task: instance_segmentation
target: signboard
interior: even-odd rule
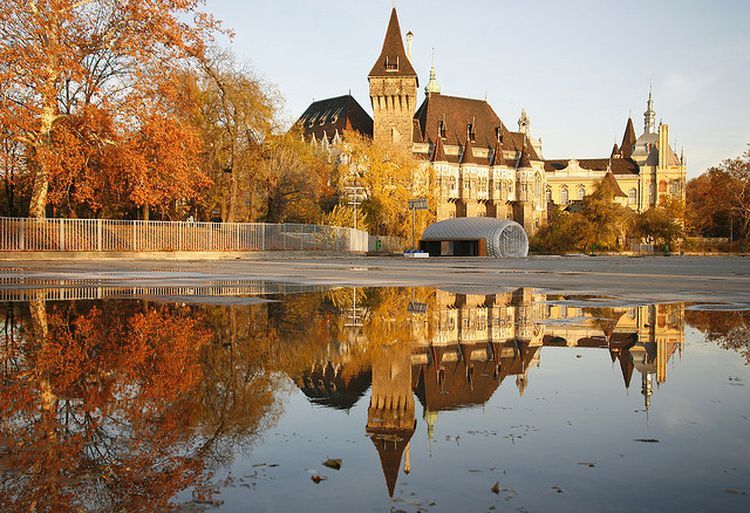
[[[428,210],[427,198],[418,198],[416,199],[409,200],[409,210]]]

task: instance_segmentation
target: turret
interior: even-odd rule
[[[653,100],[652,90],[650,87],[646,110],[644,113],[644,133],[649,134],[653,133],[655,124],[655,120],[656,114],[653,107],[654,107]]]
[[[432,62],[429,74],[429,80],[425,88],[425,93],[428,97],[434,94],[436,95],[441,93],[441,89],[437,80],[437,76],[435,62],[435,55],[433,49]]]

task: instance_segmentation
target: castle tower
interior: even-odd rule
[[[440,86],[437,80],[437,73],[435,63],[435,58],[434,51],[433,49],[432,62],[429,74],[429,79],[428,83],[425,88],[425,93],[428,97],[433,94],[440,94],[441,90]]]
[[[383,348],[374,356],[372,364],[372,386],[366,431],[373,443],[379,455],[389,495],[393,497],[403,456],[416,427],[415,408],[412,386],[411,347],[407,344],[402,343]]]
[[[380,55],[368,75],[371,102],[374,116],[373,138],[376,143],[385,142],[393,142],[411,148],[413,133],[413,116],[416,108],[418,77],[405,50],[396,10],[393,7]]]

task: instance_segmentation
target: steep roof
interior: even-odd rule
[[[622,190],[612,172],[611,171],[606,173],[601,182],[612,188],[611,189],[614,193],[615,197],[628,197]]]
[[[610,156],[611,157],[619,156],[620,154],[620,150],[618,145],[615,142]]]
[[[431,160],[433,162],[447,162],[447,160],[442,139],[440,136],[436,137],[435,145]]]
[[[624,158],[630,158],[632,155],[634,147],[636,143],[636,136],[633,124],[632,118],[628,118],[622,142],[620,146],[620,152]]]
[[[530,168],[531,166],[529,155],[529,147],[525,138],[518,165],[519,168]]]
[[[417,78],[417,74],[406,54],[404,47],[396,9],[392,8],[391,14],[381,52],[367,77],[388,77],[392,76],[411,77]],[[389,66],[385,66],[387,62]]]
[[[428,130],[434,134],[440,121],[444,121],[446,136],[444,143],[448,145],[465,146],[468,125],[473,122],[475,134],[474,147],[480,147],[493,148],[497,141],[497,130],[500,129],[505,151],[521,151],[523,147],[524,134],[517,132],[512,132],[507,129],[487,101],[475,99],[433,94],[428,96],[419,107],[414,117],[418,119],[423,139]],[[534,160],[540,160],[533,147],[529,146],[529,159]]]
[[[474,147],[470,137],[469,137],[467,133],[466,141],[463,152],[461,160],[461,164],[486,165],[488,164],[488,161],[484,159],[475,156],[474,151]]]
[[[639,174],[639,168],[636,162],[629,158],[617,158],[615,159],[603,158],[597,159],[575,159],[581,168],[596,171],[606,171],[610,166],[610,171],[616,175]],[[545,171],[550,172],[566,169],[571,159],[554,159],[545,161]]]
[[[502,138],[498,138],[494,148],[492,160],[492,166],[504,165],[505,163],[503,155],[503,145]]]
[[[388,491],[389,497],[393,497],[404,451],[415,430],[409,430],[397,429],[393,430],[387,429],[369,429],[368,427],[367,432],[373,443],[378,453],[380,460]]]
[[[337,130],[342,137],[345,130],[353,130],[371,138],[373,134],[373,120],[369,115],[351,95],[345,95],[313,102],[300,117],[297,122],[302,128],[304,136],[308,140],[313,134],[317,140],[321,139],[325,133],[330,141]]]

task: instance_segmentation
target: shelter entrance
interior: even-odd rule
[[[470,257],[477,256],[487,256],[487,245],[484,239],[476,240],[457,240],[435,241],[420,241],[420,249],[430,254],[431,257],[438,256],[466,256]]]

